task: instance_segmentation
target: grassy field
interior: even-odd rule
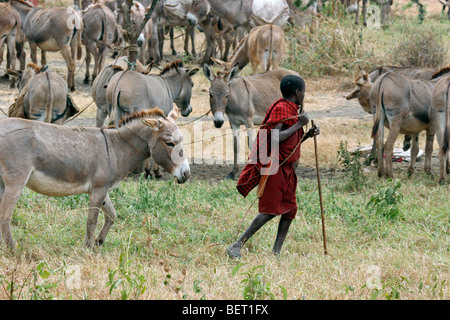
[[[433,176],[423,173],[423,162],[417,163],[418,172],[411,178],[407,176],[405,166],[395,165],[395,180],[378,179],[374,167],[359,167],[360,159],[348,155],[350,166],[346,170],[338,154],[340,142],[347,142],[347,149],[370,143],[371,115],[364,114],[356,101],[346,101],[344,96],[353,89],[352,81],[360,67],[368,68],[381,64],[396,64],[396,45],[412,34],[432,34],[446,50],[439,67],[449,63],[450,22],[439,14],[441,6],[430,0],[421,2],[427,4],[428,15],[422,25],[417,23],[415,8],[402,7],[407,1],[399,2],[395,9],[396,19],[387,29],[354,28],[349,19],[329,20],[313,33],[292,29],[288,35],[290,54],[284,65],[299,71],[307,81],[305,107],[321,127],[321,134],[318,138],[321,169],[335,172],[321,177],[329,255],[324,256],[317,182],[313,175],[300,175],[297,196],[299,210],[279,258],[271,253],[279,220],[273,219],[244,246],[242,261],[229,260],[225,250],[247,227],[257,213],[256,204],[246,213],[255,198],[254,192],[247,198],[242,198],[235,189],[235,181],[222,180],[222,176],[203,178],[193,176],[186,184],[178,185],[170,181],[148,181],[141,179],[128,179],[109,194],[119,216],[103,246],[91,250],[83,248],[88,202],[88,195],[59,198],[50,198],[25,189],[14,212],[11,228],[18,248],[14,255],[0,247],[0,299],[244,299],[379,299],[419,299],[448,300],[450,296],[450,209],[449,186],[437,184],[437,161],[433,159]],[[193,117],[208,111],[208,81],[200,71],[194,78]],[[90,102],[90,87],[82,84],[84,69],[78,60],[77,89],[73,97],[81,108]],[[314,168],[314,145],[310,140],[302,148],[301,168]],[[4,110],[13,100],[17,92],[9,90],[7,82],[2,82],[0,88],[0,105]],[[52,53],[47,56],[52,69],[65,75],[66,70],[59,53]],[[333,32],[343,39],[332,46],[318,40]],[[92,122],[96,109],[93,105],[79,119]],[[211,129],[213,124],[204,122],[203,130]],[[178,51],[183,52],[180,38],[177,42]],[[420,146],[423,150],[425,138],[422,134]],[[197,39],[201,48],[203,39],[201,34]],[[102,216],[99,220],[98,232],[103,222]],[[189,67],[195,64],[186,60]],[[324,48],[330,56],[323,55]]]
[[[366,174],[360,190],[353,190],[351,178],[323,179],[328,255],[323,255],[319,201],[316,180],[300,179],[297,197],[300,208],[280,257],[273,256],[271,252],[277,225],[274,220],[257,233],[245,246],[242,262],[230,260],[224,250],[248,225],[256,213],[256,206],[246,213],[255,195],[245,199],[236,193],[234,181],[212,182],[191,180],[184,185],[176,185],[171,181],[127,180],[110,194],[119,216],[104,245],[93,250],[83,249],[87,199],[85,195],[63,198],[49,198],[25,190],[15,211],[12,224],[19,251],[13,257],[3,250],[0,259],[0,298],[5,299],[120,299],[243,299],[246,291],[252,298],[297,299],[448,299],[450,294],[448,281],[450,253],[448,186],[440,186],[422,173],[409,180],[402,176],[400,187],[393,182],[380,180],[372,174]],[[241,280],[254,279],[255,286],[250,290]],[[379,207],[368,205],[372,197],[379,200]]]

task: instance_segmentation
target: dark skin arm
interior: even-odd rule
[[[283,130],[283,124],[281,123],[277,125],[274,129],[278,129],[279,131],[279,142],[282,142],[291,136],[301,128],[309,122],[309,120],[308,115],[305,113],[301,115],[300,116],[295,124],[288,128]]]
[[[286,97],[284,98],[300,106],[300,112],[302,112],[299,117],[297,123],[287,129],[283,129],[283,124],[281,123],[277,125],[274,129],[279,129],[279,142],[282,142],[288,138],[309,122],[309,117],[307,113],[303,112],[303,101],[305,92],[304,89],[302,91],[296,90],[295,94],[291,97]],[[303,141],[316,135],[320,134],[320,129],[315,125],[304,135]]]
[[[307,114],[302,114],[299,118],[298,122],[292,126],[286,129],[283,129],[283,124],[281,123],[277,125],[274,129],[278,129],[279,131],[279,142],[282,142],[288,138],[309,122],[309,118],[308,118]],[[315,124],[313,127],[309,129],[306,133],[303,138],[303,141],[307,140],[307,139],[320,134],[320,129]]]

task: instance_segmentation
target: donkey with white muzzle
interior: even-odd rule
[[[115,220],[116,214],[108,195],[109,190],[117,186],[124,177],[138,164],[150,157],[178,180],[182,184],[190,177],[190,169],[187,159],[183,153],[182,136],[175,122],[177,115],[174,110],[167,118],[159,108],[135,113],[126,118],[120,127],[107,129],[62,126],[27,120],[10,118],[0,120],[0,229],[3,240],[9,249],[16,249],[10,228],[10,223],[14,208],[25,186],[36,192],[51,196],[67,196],[88,192],[90,199],[85,242],[85,247],[92,247],[95,243],[99,245],[104,242],[108,232]],[[105,212],[105,222],[98,236],[94,242],[94,234],[100,208]]]

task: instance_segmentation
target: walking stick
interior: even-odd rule
[[[315,157],[316,165],[317,178],[318,182],[318,186],[320,202],[321,213],[322,225],[323,240],[324,250],[324,254],[326,255],[328,254],[327,249],[326,242],[325,221],[324,217],[323,202],[322,198],[321,183],[319,169],[318,155],[317,140],[315,133],[313,136],[314,140]],[[311,121],[312,127],[314,127],[314,122],[313,120]]]

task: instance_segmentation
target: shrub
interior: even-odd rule
[[[401,185],[401,181],[393,181],[391,178],[386,185],[379,188],[377,193],[373,195],[367,204],[366,209],[372,210],[378,215],[382,216],[390,220],[397,218],[400,214],[400,210],[399,205],[403,200],[403,195],[399,191]]]
[[[349,173],[348,178],[349,176],[349,182],[347,186],[353,190],[360,190],[361,186],[364,186],[365,182],[364,174],[362,170],[363,164],[361,158],[360,152],[356,152],[352,154],[352,153],[348,151],[348,145],[346,141],[344,142],[340,141],[339,148],[337,154],[337,158],[343,167],[344,171]]]
[[[332,17],[322,19],[321,24],[317,29],[309,29],[301,30],[296,27],[292,27],[287,30],[288,46],[289,55],[285,62],[285,67],[294,70],[301,70],[302,75],[308,76],[335,75],[347,74],[358,66],[373,65],[369,60],[374,55],[367,46],[363,46],[363,36],[362,29],[353,27],[348,20],[342,20]]]
[[[442,67],[445,63],[445,60],[447,56],[447,49],[444,45],[444,42],[442,36],[442,32],[432,27],[427,27],[423,25],[410,24],[405,26],[403,30],[401,30],[403,36],[395,45],[391,52],[391,59],[394,64],[405,66],[416,66],[436,68]]]

